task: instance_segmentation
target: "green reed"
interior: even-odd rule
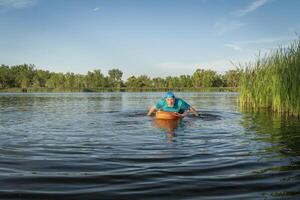
[[[255,110],[258,110],[262,108],[269,108],[277,112],[286,113],[292,115],[300,116],[300,39],[294,42],[287,48],[280,47],[277,49],[261,57],[260,55],[255,62],[245,64],[240,82],[240,101],[242,106],[250,107]]]

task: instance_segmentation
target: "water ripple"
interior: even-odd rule
[[[172,199],[293,199],[300,198],[300,155],[299,146],[300,122],[296,119],[287,119],[269,114],[240,112],[236,105],[237,94],[225,93],[178,93],[185,99],[198,109],[202,115],[196,117],[189,115],[177,123],[159,122],[146,115],[148,107],[161,97],[161,93],[86,93],[66,94],[0,94],[0,198],[5,199]]]

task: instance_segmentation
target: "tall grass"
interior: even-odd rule
[[[293,42],[290,46],[286,48],[280,47],[277,49],[262,57],[259,56],[255,62],[246,64],[243,67],[243,72],[240,81],[240,101],[242,106],[248,106],[256,110],[265,107],[272,109],[273,111],[285,113],[292,115],[300,116],[300,37],[298,40]]]

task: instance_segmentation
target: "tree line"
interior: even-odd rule
[[[86,75],[70,73],[61,73],[51,72],[47,70],[36,69],[35,65],[31,64],[26,64],[10,66],[2,64],[0,67],[0,89],[17,88],[25,89],[32,88],[42,88],[62,90],[87,91],[95,91],[102,88],[117,89],[123,88],[128,89],[160,89],[167,88],[171,89],[182,88],[221,87],[238,87],[239,79],[243,70],[237,69],[226,71],[223,75],[211,70],[198,69],[191,75],[169,76],[163,78],[159,77],[151,78],[147,75],[131,76],[125,81],[122,80],[123,72],[119,69],[115,68],[108,71],[108,75],[104,75],[99,69],[91,71],[88,71]]]

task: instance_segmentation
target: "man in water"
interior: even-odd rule
[[[183,100],[175,97],[174,93],[170,92],[167,92],[165,96],[157,102],[157,104],[151,108],[150,109],[147,114],[149,116],[153,113],[159,110],[165,111],[168,112],[173,112],[178,113],[179,116],[182,117],[186,116],[189,111],[193,113],[195,116],[199,116],[198,112],[191,106]]]

